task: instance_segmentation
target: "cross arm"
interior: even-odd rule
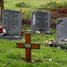
[[[17,43],[16,44],[17,48],[24,48],[25,47],[25,43],[19,42]]]
[[[40,43],[32,43],[31,46],[32,49],[40,49]]]

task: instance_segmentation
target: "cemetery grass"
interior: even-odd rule
[[[5,9],[9,9],[18,10],[22,9],[22,10],[24,13],[24,17],[26,17],[31,18],[32,12],[35,10],[47,10],[60,7],[66,7],[67,5],[67,0],[61,0],[63,1],[59,0],[4,0],[4,5]]]
[[[41,46],[40,45],[40,49],[32,49],[32,62],[28,63],[30,62],[25,62],[24,58],[25,60],[25,49],[21,48],[16,48],[16,42],[20,41],[24,42],[24,37],[25,39],[24,34],[22,40],[10,40],[0,39],[0,67],[67,67],[67,50],[64,50],[60,48],[51,47],[47,46],[44,45],[43,41],[47,40],[45,39],[55,38],[55,33],[53,33],[54,32],[56,31],[51,29],[52,30],[53,35],[41,34],[31,34],[32,38],[32,42],[40,42]],[[53,59],[51,61],[48,59]]]
[[[22,47],[21,49],[17,48],[16,47],[16,42],[20,41],[20,40],[8,40],[0,39],[0,67],[67,67],[67,50],[64,50],[60,48],[51,47],[47,46],[45,46],[43,42],[48,39],[53,38],[55,38],[55,33],[52,34],[54,35],[40,34],[32,34],[32,42],[40,42],[41,44],[41,48],[39,49],[35,49],[33,50],[32,48],[32,61],[36,61],[34,62],[29,63],[25,62],[24,58],[25,60],[25,51]],[[21,9],[25,12],[24,17],[28,17],[31,18],[32,11],[34,10],[38,10],[39,8],[43,8],[40,6],[43,6],[48,3],[51,2],[61,2],[61,0],[45,0],[47,1],[43,0],[3,0],[5,1],[4,4],[5,2],[4,6],[5,4],[5,9],[7,9],[20,10],[20,8],[23,8]],[[31,7],[29,7],[17,7],[16,4],[20,2],[23,2],[28,5]],[[23,43],[25,37],[23,35],[23,39],[21,40]],[[62,0],[63,3],[64,1],[67,2],[67,0]],[[50,7],[51,9],[56,7]],[[55,30],[52,30],[52,32],[55,32]],[[52,61],[49,61],[49,59],[52,59]]]

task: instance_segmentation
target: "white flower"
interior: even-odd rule
[[[52,59],[49,59],[49,61],[52,61]]]

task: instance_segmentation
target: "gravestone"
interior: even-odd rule
[[[64,40],[67,39],[67,18],[58,18],[57,25],[56,36],[57,34],[56,39],[58,43],[60,40]]]
[[[11,36],[9,37],[14,36],[21,36],[21,29],[22,23],[21,25],[22,17],[22,13],[18,11],[5,9],[4,11],[3,9],[2,16],[2,26],[5,27],[6,31],[6,36]],[[13,39],[13,38],[12,37],[12,39]]]
[[[50,12],[46,11],[34,11],[32,14],[32,24],[31,22],[32,28],[32,32],[38,31],[46,33],[46,32],[51,30],[49,30],[50,28]]]

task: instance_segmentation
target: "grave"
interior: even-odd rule
[[[62,40],[66,40],[67,38],[67,18],[58,18],[57,23],[57,27],[56,34],[56,38],[57,42],[61,41]]]
[[[22,23],[21,25],[22,17],[22,13],[19,11],[11,10],[5,9],[4,11],[3,9],[2,16],[2,26],[5,27],[6,31],[6,36],[2,36],[2,39],[4,37],[5,38],[14,39],[15,37],[19,38],[17,37],[21,37],[21,29]],[[0,38],[1,38],[1,37],[0,36]]]
[[[34,11],[32,14],[32,23],[31,24],[32,28],[32,32],[38,31],[42,32],[47,33],[47,31],[50,31],[50,12],[46,11]]]
[[[40,44],[38,43],[31,43],[31,34],[28,32],[26,32],[25,35],[25,43],[20,42],[16,43],[18,49],[19,48],[25,48],[25,59],[27,62],[31,62],[31,49],[40,49]]]

